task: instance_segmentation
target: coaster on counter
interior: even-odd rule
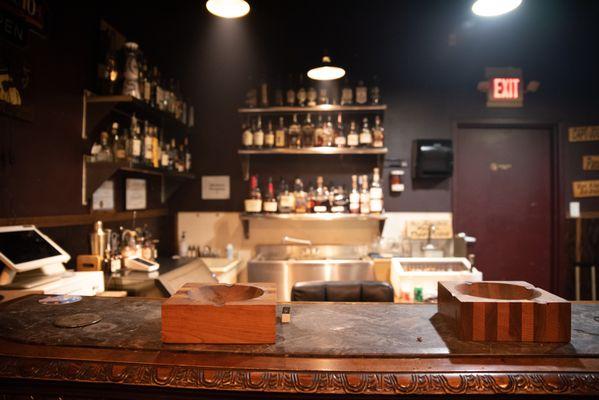
[[[83,297],[72,295],[55,295],[49,296],[38,300],[39,304],[52,305],[56,305],[69,304],[81,301]]]
[[[100,315],[92,313],[76,313],[78,314],[67,315],[59,317],[53,322],[55,326],[63,328],[73,328],[82,327],[98,323],[102,318]]]

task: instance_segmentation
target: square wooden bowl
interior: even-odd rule
[[[275,343],[276,331],[276,288],[274,283],[224,284],[187,283],[162,305],[162,342],[169,343],[261,344]]]
[[[558,342],[569,342],[571,334],[571,303],[544,290],[522,281],[447,282],[438,282],[438,312],[455,321],[457,335],[461,340],[484,341]]]

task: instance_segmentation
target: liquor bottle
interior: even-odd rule
[[[302,148],[302,134],[300,125],[298,122],[297,114],[293,114],[292,122],[290,126],[288,131],[289,137],[289,148]]]
[[[151,91],[151,87],[149,78],[148,73],[148,67],[146,62],[143,62],[140,69],[139,76],[139,80],[141,99],[143,101],[146,103],[150,103]]]
[[[367,103],[368,99],[368,94],[367,87],[365,86],[363,81],[359,81],[357,87],[356,85],[355,94],[355,100],[356,104],[363,105]]]
[[[248,78],[248,88],[246,92],[246,97],[245,102],[247,107],[249,108],[253,108],[257,107],[258,103],[258,92],[255,86],[255,84],[252,76],[250,75]]]
[[[169,165],[170,144],[168,143],[163,142],[161,146],[161,158],[160,167],[164,169],[168,169]]]
[[[338,186],[334,191],[332,206],[331,208],[331,212],[336,213],[347,213],[348,200],[344,186]]]
[[[250,182],[250,188],[249,197],[244,201],[245,209],[245,213],[260,213],[262,210],[262,198],[260,190],[258,186],[258,178],[256,175],[252,175]]]
[[[351,121],[350,123],[350,127],[349,132],[347,136],[347,145],[350,147],[357,147],[359,144],[359,136],[356,129],[356,125],[355,121]]]
[[[320,89],[319,87],[318,104],[320,105],[324,105],[329,104],[329,102],[328,89],[325,87],[321,87]]]
[[[314,147],[314,132],[315,128],[311,120],[311,115],[312,114],[308,113],[302,126],[302,147]]]
[[[109,143],[109,136],[107,132],[103,131],[100,136],[101,140],[101,146],[99,152],[94,156],[94,160],[98,162],[113,162],[114,160],[113,153]]]
[[[381,123],[381,119],[379,115],[375,115],[375,125],[372,132],[373,136],[373,147],[378,148],[380,148],[384,147],[384,129]]]
[[[294,184],[294,193],[293,193],[295,201],[295,213],[307,213],[307,193],[303,189],[303,183],[300,178],[296,178]]]
[[[336,129],[334,133],[334,143],[336,147],[346,147],[347,143],[347,139],[345,135],[344,127],[342,119],[342,114],[338,112],[337,120],[337,124]]]
[[[117,93],[117,86],[120,75],[118,70],[116,56],[114,52],[110,51],[107,52],[103,70],[101,86],[100,89],[102,94],[109,95],[113,95]]]
[[[316,89],[311,85],[310,85],[307,90],[306,95],[306,103],[308,107],[313,107],[317,105],[317,97],[318,97]]]
[[[152,71],[150,79],[150,106],[154,108],[159,108],[158,103],[158,91],[159,77],[159,73],[158,69],[155,65],[152,69]]]
[[[272,122],[273,121],[269,120],[267,125],[267,129],[264,135],[264,146],[269,149],[273,148],[275,143],[275,134],[272,126]]]
[[[266,77],[264,76],[263,75],[260,84],[260,106],[264,108],[268,107],[269,105],[269,91],[268,84],[266,81]]]
[[[359,136],[359,142],[360,146],[365,147],[371,147],[372,145],[372,134],[369,128],[368,124],[368,120],[369,119],[365,118],[363,120],[362,129]]]
[[[147,166],[153,166],[153,157],[152,142],[153,144],[152,137],[152,132],[150,128],[147,119],[144,123],[143,151],[143,159],[144,157],[143,163]]]
[[[278,207],[280,213],[290,213],[294,212],[295,208],[295,198],[293,194],[289,190],[289,186],[285,182],[283,178],[281,178],[280,185],[280,190],[278,196]]]
[[[373,177],[372,184],[370,190],[370,212],[373,213],[379,214],[383,212],[383,192],[380,180],[379,168],[374,168],[373,173]]]
[[[299,86],[296,93],[297,101],[297,105],[301,107],[305,106],[306,104],[307,95],[306,90],[304,86],[303,79],[303,74],[301,74],[299,78]]]
[[[261,150],[264,144],[264,133],[262,129],[262,120],[260,116],[259,116],[257,120],[257,124],[253,135],[253,143],[254,147]]]
[[[307,197],[307,212],[311,212],[310,213],[314,212],[315,192],[313,185],[310,183],[308,192]]]
[[[152,166],[155,168],[159,168],[160,164],[161,152],[161,148],[159,142],[159,136],[157,127],[152,127]],[[174,138],[172,145],[174,148]],[[161,133],[160,138],[164,137]]]
[[[165,88],[166,86],[164,81],[161,77],[159,74],[158,81],[156,88],[156,97],[158,109],[162,111],[165,111],[167,103],[166,92]]]
[[[123,137],[119,135],[119,125],[117,122],[113,122],[111,129],[111,133],[113,149],[113,155],[115,161],[122,161],[126,160],[126,149],[124,139]]]
[[[287,129],[284,124],[284,117],[279,117],[279,125],[276,130],[275,135],[275,147],[279,148],[283,148],[287,146]]]
[[[370,214],[370,194],[368,186],[368,176],[363,174],[361,184],[362,189],[360,193],[360,214]]]
[[[253,134],[251,129],[249,123],[244,123],[242,126],[242,146],[247,149],[252,148],[253,144]]]
[[[129,160],[134,163],[141,163],[141,145],[140,130],[138,121],[134,113],[131,119],[130,129],[131,135],[129,142],[128,150],[127,152]]]
[[[340,105],[351,105],[353,102],[353,90],[349,82],[349,78],[346,76],[343,87],[341,92],[341,96]]]
[[[370,88],[370,96],[371,102],[373,105],[377,105],[381,103],[380,87],[379,86],[378,77],[376,74],[373,78],[372,84]]]
[[[274,193],[274,186],[272,181],[272,177],[268,177],[268,182],[267,191],[263,203],[263,211],[266,213],[276,213],[278,208],[278,203]]]
[[[176,166],[177,158],[177,150],[176,141],[173,137],[171,140],[170,146],[169,155],[168,169],[172,171],[175,170]]]
[[[139,87],[139,77],[138,54],[138,44],[133,42],[126,42],[124,45],[126,56],[123,74],[124,79],[123,83],[122,94],[131,96],[138,99],[141,98]]]
[[[288,83],[288,87],[286,93],[286,105],[289,106],[294,106],[296,101],[296,93],[293,87],[293,79],[291,73],[289,76]]]
[[[191,169],[192,165],[192,157],[189,145],[189,141],[187,135],[184,140],[184,154],[185,166],[184,170],[188,173]]]
[[[352,178],[352,189],[349,195],[349,209],[350,213],[355,214],[360,214],[360,193],[358,190],[358,179],[357,175],[352,175],[351,180]]]
[[[317,187],[314,193],[314,202],[313,213],[326,213],[328,210],[328,193],[324,186],[324,180],[322,176],[317,176]]]
[[[323,133],[323,146],[330,147],[333,145],[334,139],[334,129],[331,115],[327,115],[327,120],[324,124]]]
[[[317,147],[322,147],[324,144],[324,125],[322,120],[322,116],[323,115],[319,114],[317,123],[315,127],[314,134],[314,145]]]

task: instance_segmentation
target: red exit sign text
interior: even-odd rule
[[[493,78],[491,82],[492,94],[492,100],[515,100],[520,98],[520,78]]]
[[[518,68],[507,67],[503,68],[492,68],[490,67],[485,69],[485,73],[487,80],[487,107],[506,107],[510,108],[517,107],[522,107],[524,99],[523,80],[522,70]]]

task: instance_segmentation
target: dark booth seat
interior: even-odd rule
[[[291,296],[291,301],[320,301],[343,302],[393,302],[394,298],[394,291],[392,286],[388,282],[370,281],[308,281],[306,282],[298,282],[293,286]]]

